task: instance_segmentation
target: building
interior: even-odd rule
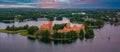
[[[65,18],[67,17],[62,17],[64,18],[60,21],[54,20],[55,21],[50,21],[46,24],[44,24],[40,26],[40,30],[51,30],[52,32],[52,27],[56,24],[61,24],[66,23],[70,23],[69,19]],[[55,16],[55,18],[56,18],[56,17]]]
[[[66,32],[73,31],[80,32],[78,31],[83,30],[85,33],[85,29],[84,31],[85,27],[84,24],[76,24],[70,23],[69,19],[68,19],[64,17],[63,20],[59,21],[53,20],[55,21],[50,21],[46,24],[44,24],[40,26],[40,30],[49,30],[52,34],[53,30],[52,27],[56,24],[60,24],[67,23],[65,27],[61,30],[58,30],[58,32]]]
[[[68,18],[64,17],[63,16],[62,20],[58,21],[59,20],[55,20],[53,21],[53,25],[51,26],[54,26],[56,24],[61,24],[66,23],[70,23],[70,20]],[[55,18],[56,18],[55,16],[54,20]]]
[[[49,21],[48,24],[45,24],[41,25],[39,29],[42,30],[48,30],[52,32],[52,21]]]
[[[120,16],[120,12],[116,12],[118,16],[119,14]]]
[[[76,24],[70,25],[72,24],[68,23],[67,24],[63,29],[58,31],[59,32],[66,32],[73,31],[80,32],[78,31],[83,30],[85,32],[84,28],[85,30],[85,28],[84,24],[79,24],[81,25]]]
[[[72,24],[68,23],[67,24],[62,30],[59,30],[57,31],[62,33],[63,32],[67,33],[66,32],[73,31],[80,32],[78,31],[83,30],[85,33],[85,29],[84,31],[85,27],[84,24],[79,24],[81,25],[76,24]],[[49,22],[47,23],[49,24],[44,24],[40,26],[40,30],[49,30],[52,34],[53,31],[52,26],[53,28],[52,24],[53,26],[53,22],[51,21]]]
[[[79,13],[72,13],[72,15],[78,14],[85,15],[87,14],[85,12],[81,12]]]

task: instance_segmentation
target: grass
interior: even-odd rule
[[[11,31],[0,29],[0,32],[12,34],[15,34],[20,33],[21,35],[30,37],[35,38],[35,36],[33,35],[28,34],[26,30],[21,30],[15,31]]]
[[[30,37],[35,38],[35,36],[33,35],[28,34],[26,30],[24,31],[18,31],[22,34],[21,35]]]
[[[0,32],[7,33],[13,34],[20,33],[18,31],[14,31],[2,30],[1,28]]]

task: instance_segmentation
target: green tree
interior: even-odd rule
[[[6,30],[10,30],[10,26],[8,26],[7,25]]]
[[[17,27],[14,25],[13,24],[10,28],[11,31],[15,31],[19,30],[18,27]]]
[[[52,38],[58,38],[62,39],[66,36],[65,35],[64,33],[60,33],[56,31],[55,30],[52,36]]]
[[[38,30],[35,34],[36,37],[42,36],[40,37],[44,38],[49,38],[50,36],[50,31],[48,30]]]
[[[36,26],[32,26],[27,29],[28,33],[29,34],[33,35],[35,32],[39,30],[40,29]]]
[[[56,24],[53,26],[53,30],[58,30],[62,29],[66,26],[66,22],[65,24]]]
[[[84,34],[83,30],[80,30],[79,35],[80,39],[82,40],[83,39],[85,34]]]
[[[78,37],[77,32],[73,31],[68,32],[66,34],[66,38],[76,39]]]
[[[86,39],[90,39],[94,38],[94,34],[93,29],[86,29],[85,37]]]
[[[35,36],[37,37],[41,36],[41,31],[39,29],[37,32],[36,30]]]
[[[41,30],[41,34],[43,38],[49,38],[50,35],[50,31],[48,30]]]
[[[24,29],[28,29],[28,27],[30,26],[26,25],[22,28]]]

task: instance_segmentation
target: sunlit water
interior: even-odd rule
[[[93,39],[87,39],[87,40],[85,39],[81,41],[82,40],[78,39],[75,41],[71,43],[67,43],[63,44],[61,43],[57,44],[51,43],[53,42],[49,43],[46,43],[37,39],[36,40],[32,39],[29,39],[29,38],[25,36],[21,36],[20,34],[14,34],[0,33],[0,52],[120,52],[120,26],[116,26],[108,24],[105,24],[103,28],[99,29],[94,29],[94,31],[95,35]],[[33,23],[33,22],[32,20],[32,24],[30,20],[30,23],[25,23],[23,22],[20,24],[17,25],[24,25],[26,24],[35,25],[37,24],[39,26],[41,22],[39,23]],[[1,22],[0,26],[1,24],[0,28],[2,28],[6,26],[7,25],[12,25],[10,24],[2,24]],[[47,22],[43,22],[41,23],[45,23]]]

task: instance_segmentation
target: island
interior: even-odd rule
[[[82,39],[87,38],[85,39],[90,39],[94,37],[94,35],[93,28],[89,27],[87,27],[85,23],[77,24],[79,23],[71,23],[68,19],[68,18],[63,17],[63,19],[58,21],[54,20],[55,21],[48,21],[48,23],[44,24],[43,24],[40,26],[39,27],[35,26],[28,26],[28,25],[17,27],[13,25],[14,26],[7,26],[6,29],[2,30],[0,30],[0,32],[9,33],[14,33],[12,34],[16,33],[14,34],[19,33],[21,34],[21,35],[30,37],[34,38],[43,39],[58,40],[71,40],[79,38]]]

